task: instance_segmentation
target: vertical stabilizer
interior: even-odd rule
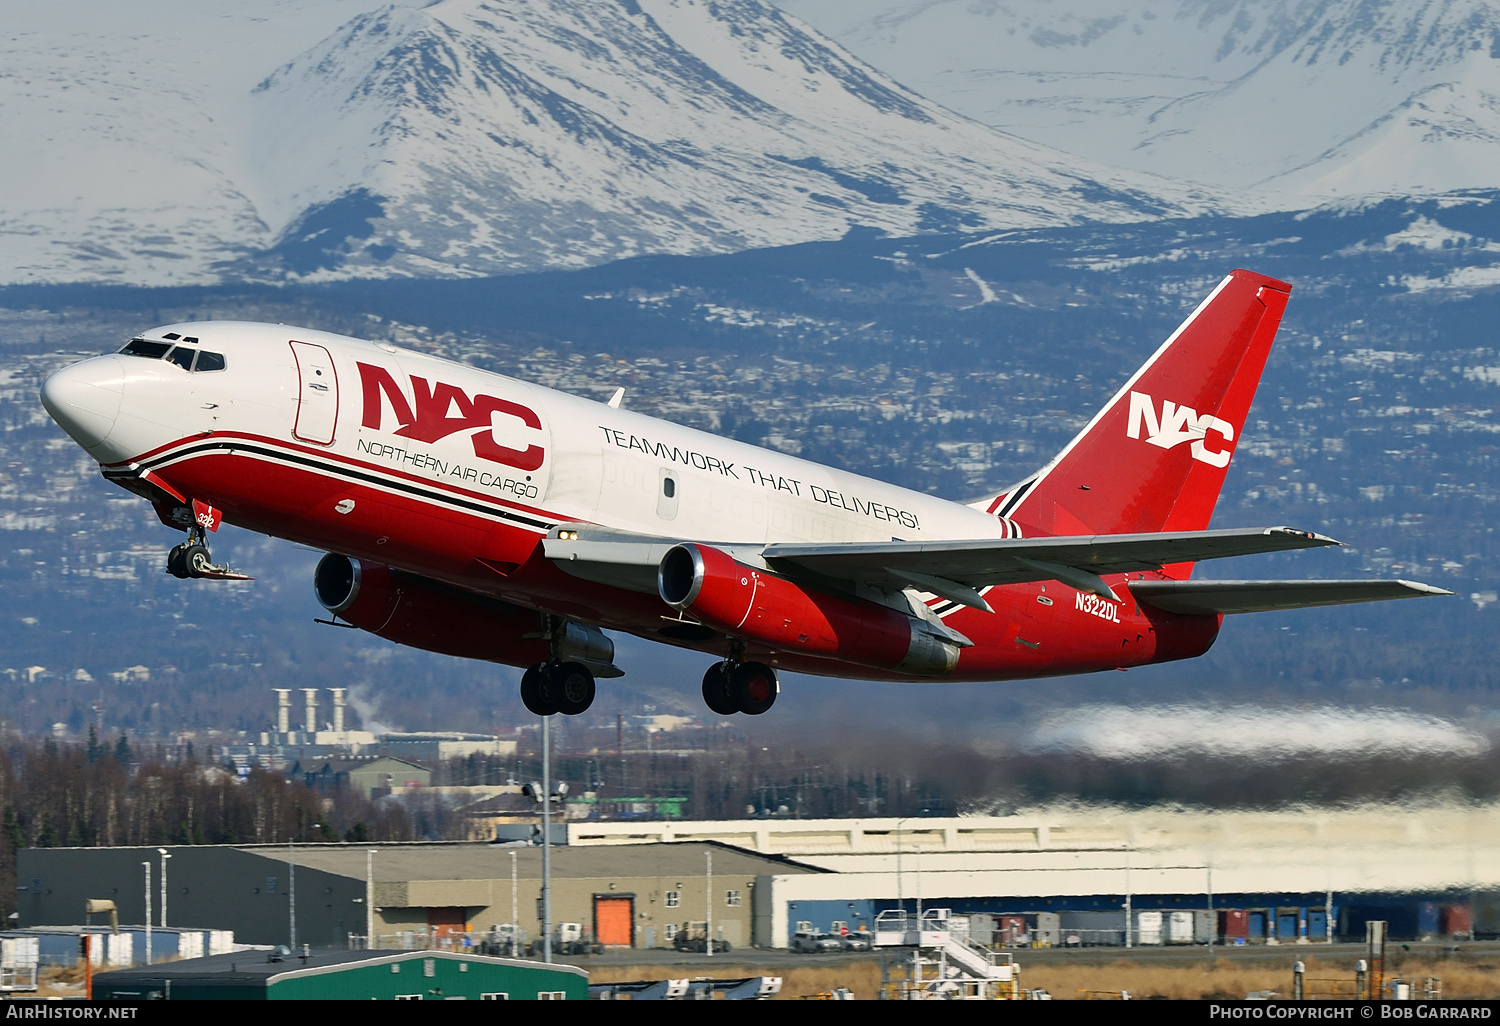
[[[1290,292],[1289,284],[1244,270],[1233,270],[1095,417],[1045,468],[1015,487],[981,505],[990,512],[1050,535],[1072,535],[1201,530],[1208,526]]]

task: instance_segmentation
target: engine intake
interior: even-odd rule
[[[393,570],[389,567],[331,553],[323,556],[314,572],[314,591],[319,602],[331,613],[364,630],[393,642],[444,654],[517,666],[531,666],[551,658],[551,644],[540,632],[541,614]],[[569,623],[563,632],[570,651],[580,652],[572,658],[585,659],[584,652],[598,651],[600,640],[613,651],[609,639],[593,628]]]

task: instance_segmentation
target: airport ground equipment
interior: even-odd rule
[[[691,921],[684,922],[673,937],[674,950],[685,952],[708,953],[728,953],[731,949],[731,944],[722,938],[714,939],[710,950],[707,921]]]
[[[882,964],[881,999],[897,1000],[1021,999],[1024,995],[1019,985],[1019,967],[1011,953],[990,951],[970,941],[966,930],[950,928],[961,921],[953,919],[949,908],[926,909],[919,917],[902,909],[888,910],[877,915],[873,946],[890,952]]]
[[[722,979],[701,978],[691,979],[687,978],[590,985],[589,992],[590,1000],[767,1000],[780,993],[783,978],[772,976],[757,977]]]

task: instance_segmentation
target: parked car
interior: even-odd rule
[[[843,938],[840,934],[803,931],[793,935],[789,946],[792,951],[808,953],[841,951],[845,949]]]
[[[842,936],[843,949],[849,951],[872,951],[872,937],[867,931],[853,931]]]

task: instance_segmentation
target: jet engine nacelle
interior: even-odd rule
[[[843,598],[806,589],[792,581],[746,566],[722,550],[699,544],[680,544],[667,551],[658,568],[659,595],[669,605],[726,634],[753,641],[778,650],[847,660],[871,667],[933,677],[951,672],[957,664],[960,649],[953,641],[937,636],[914,617],[870,601]]]
[[[364,630],[396,643],[449,655],[526,667],[549,660],[553,648],[541,633],[541,614],[397,572],[386,566],[330,553],[321,559],[314,573],[314,589],[319,602],[331,613]],[[612,644],[599,631],[568,623],[574,634],[597,634],[611,650],[605,662],[612,656]],[[596,639],[578,637],[578,643],[586,647]]]

